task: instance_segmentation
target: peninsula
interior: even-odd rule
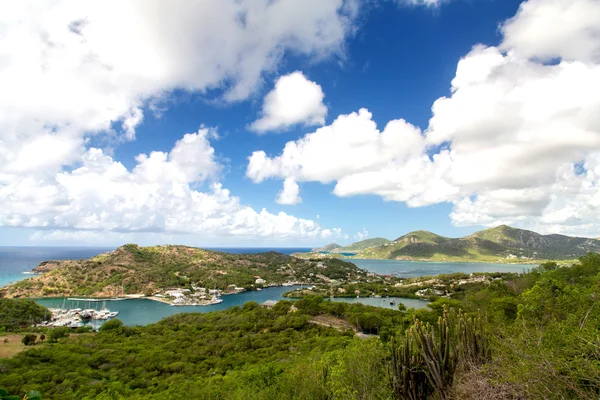
[[[0,289],[0,297],[68,297],[81,296],[101,298],[110,298],[132,296],[137,297],[144,296],[173,304],[213,304],[215,295],[234,293],[271,286],[290,285],[294,283],[314,284],[335,280],[342,281],[360,279],[368,273],[351,263],[335,259],[319,260],[305,260],[274,252],[251,254],[232,254],[176,245],[145,247],[129,244],[85,260],[44,261],[32,271],[40,274]]]

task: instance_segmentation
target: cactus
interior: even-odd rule
[[[457,322],[457,335],[459,346],[460,356],[462,360],[478,364],[487,361],[491,357],[489,342],[484,333],[483,324],[481,318],[468,318],[460,313]]]
[[[449,398],[455,372],[460,362],[479,363],[487,361],[490,356],[489,344],[485,335],[481,318],[471,319],[461,313],[449,315],[446,310],[443,316],[439,318],[436,325],[424,324],[418,320],[406,331],[404,339],[398,347],[392,339],[392,354],[390,370],[390,384],[397,398],[413,400],[426,398],[432,394],[443,400]]]
[[[434,387],[437,394],[441,399],[446,399],[449,394],[448,392],[452,384],[454,374],[458,361],[458,353],[456,343],[448,325],[448,320],[446,315],[438,319],[437,328],[430,325],[424,325],[418,321],[415,323],[414,334],[423,358],[427,367],[426,371],[430,384]],[[437,331],[437,341],[436,338],[436,329]]]
[[[426,365],[420,352],[416,351],[411,330],[407,330],[403,341],[400,346],[395,346],[393,338],[392,341],[392,359],[390,371],[391,384],[392,390],[398,399],[419,400],[427,397],[432,391],[426,372]]]

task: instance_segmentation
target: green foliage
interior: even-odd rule
[[[7,331],[12,331],[31,326],[51,317],[51,314],[48,309],[40,305],[29,299],[16,299],[0,298],[0,329]]]
[[[110,253],[102,254],[87,260],[66,260],[52,262],[56,267],[43,274],[8,286],[6,290],[13,295],[34,297],[63,295],[72,296],[115,296],[123,292],[132,293],[153,294],[158,288],[190,288],[192,284],[199,284],[204,287],[226,290],[229,285],[253,289],[257,275],[266,280],[268,284],[295,281],[310,283],[325,282],[318,276],[330,279],[347,279],[349,273],[354,276],[365,273],[353,264],[339,260],[304,260],[274,252],[251,254],[233,254],[210,251],[184,246],[161,246],[143,247],[133,244],[127,244]]]
[[[12,395],[9,395],[8,391],[4,389],[0,388],[0,400],[21,400],[21,397]],[[29,391],[22,400],[41,400],[41,394],[37,391]]]
[[[69,337],[70,329],[66,327],[57,327],[50,329],[48,332],[48,336],[49,342],[55,343],[56,342],[60,339],[62,338]]]
[[[27,334],[25,335],[24,335],[21,341],[26,346],[34,345],[36,343],[37,337],[36,335],[32,334]]]
[[[432,395],[440,399],[447,399],[451,397],[451,391],[455,373],[460,363],[467,363],[471,365],[484,363],[489,360],[490,356],[489,344],[480,319],[467,318],[462,312],[449,314],[445,312],[435,325],[425,324],[417,320],[397,346],[392,341],[390,384],[397,398],[413,400],[427,398]]]
[[[115,318],[106,322],[100,327],[99,331],[102,332],[107,332],[112,331],[117,333],[121,333],[123,330],[123,322],[120,320]]]
[[[52,344],[42,344],[0,362],[0,384],[14,394],[36,388],[52,399],[235,399],[394,399],[451,398],[458,384],[469,387],[469,379],[476,379],[471,386],[494,394],[497,388],[510,387],[514,398],[576,399],[596,399],[600,397],[600,255],[589,254],[570,267],[544,264],[526,274],[499,274],[483,283],[463,285],[449,297],[436,298],[427,309],[394,310],[328,301],[318,296],[306,296],[297,302],[281,301],[269,310],[254,302],[215,313],[175,315],[158,323],[142,327],[127,327],[116,320],[106,323],[100,333],[71,336]],[[443,285],[463,276],[439,276]]]

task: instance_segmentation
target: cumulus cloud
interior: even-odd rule
[[[262,117],[250,125],[250,129],[259,132],[263,132],[287,128],[294,125],[301,124],[309,126],[316,125],[324,125],[327,112],[327,108],[323,103],[324,93],[318,84],[309,80],[300,72],[296,71],[288,75],[283,76],[278,79],[273,90],[266,95],[262,110]]]
[[[160,112],[171,91],[177,90],[212,95],[229,102],[245,99],[261,85],[263,73],[274,71],[286,52],[318,59],[340,53],[358,11],[358,3],[353,0],[308,1],[230,0],[207,2],[140,0],[94,2],[61,0],[49,2],[23,1],[0,4],[0,150],[0,224],[7,226],[62,227],[93,229],[200,231],[234,234],[278,234],[290,228],[309,235],[321,231],[313,222],[300,220],[285,214],[275,215],[241,206],[238,199],[216,183],[206,194],[189,186],[215,176],[219,170],[206,134],[201,132],[184,137],[170,153],[156,152],[139,156],[134,170],[130,172],[100,149],[90,148],[90,143],[115,142],[135,139],[136,129],[145,118],[144,109]],[[220,223],[227,220],[232,225],[225,229]]]
[[[366,240],[369,235],[368,231],[364,228],[363,227],[362,231],[356,233],[354,237],[359,241]]]
[[[292,178],[298,181],[317,181],[323,183],[336,182],[333,193],[342,197],[360,194],[378,194],[388,200],[404,201],[413,206],[428,204],[440,201],[456,193],[457,189],[444,180],[441,173],[436,170],[436,165],[424,152],[426,143],[421,131],[416,127],[403,120],[390,121],[382,132],[378,130],[370,112],[364,108],[357,113],[339,116],[331,125],[323,127],[299,140],[288,142],[280,155],[272,158],[268,157],[264,151],[256,151],[250,157],[246,175],[257,183],[269,178]],[[434,160],[441,164],[449,162],[448,151],[434,156]]]
[[[137,156],[135,168],[129,170],[99,149],[91,148],[84,155],[81,166],[70,171],[62,171],[46,181],[41,181],[30,178],[0,188],[0,225],[39,228],[59,231],[49,237],[65,238],[69,236],[61,231],[70,229],[83,231],[185,233],[225,236],[231,235],[269,237],[319,238],[335,235],[337,231],[324,229],[315,221],[297,218],[282,212],[273,215],[265,210],[257,211],[243,204],[219,183],[214,182],[209,178],[219,171],[219,167],[208,139],[213,134],[211,130],[204,128],[195,133],[188,134],[178,141],[170,152],[154,152]],[[206,190],[200,192],[199,187],[207,184]]]
[[[299,186],[293,178],[288,177],[284,181],[282,191],[278,195],[277,200],[276,200],[278,204],[290,205],[294,205],[300,203],[302,199],[300,198],[299,193]]]
[[[451,217],[456,225],[492,225],[508,223],[547,232],[597,235],[600,225],[597,209],[600,184],[598,180],[598,161],[600,153],[600,60],[597,53],[600,45],[598,1],[578,0],[570,2],[529,0],[522,4],[516,16],[502,25],[503,41],[498,47],[477,45],[459,61],[449,96],[434,101],[430,124],[424,132],[402,119],[390,121],[380,132],[367,110],[340,116],[331,124],[286,145],[280,154],[272,157],[261,151],[252,153],[246,174],[256,182],[271,178],[293,178],[297,181],[335,182],[334,195],[378,194],[386,200],[406,202],[410,206],[421,206],[450,201],[455,205]]]

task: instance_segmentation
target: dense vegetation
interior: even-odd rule
[[[472,285],[432,302],[427,310],[388,310],[354,304],[335,303],[313,296],[294,302],[279,302],[270,310],[251,302],[222,312],[203,314],[181,314],[145,327],[126,327],[114,320],[102,332],[61,339],[55,344],[42,344],[0,363],[0,385],[13,393],[39,389],[47,399],[189,399],[398,399],[402,398],[509,399],[597,399],[600,395],[600,306],[600,255],[591,253],[569,268],[548,262],[526,274],[506,276],[483,285]],[[354,330],[380,337],[356,338]]]
[[[51,313],[44,307],[39,305],[32,300],[26,299],[13,300],[0,298],[0,331],[13,331],[18,329],[36,324],[51,317]]]
[[[392,241],[379,238],[358,242],[345,247],[341,247],[328,251],[340,253],[352,249],[358,251],[357,258],[400,259],[442,261],[530,262],[532,260],[543,260],[554,259],[573,260],[591,251],[600,251],[600,240],[560,235],[542,235],[535,232],[513,228],[503,225],[495,228],[487,229],[462,238],[447,238],[428,231],[415,231],[399,237]],[[316,255],[311,253],[297,255],[309,258]]]
[[[43,262],[36,270],[45,274],[18,282],[3,289],[5,296],[15,297],[70,296],[76,295],[113,297],[123,292],[132,293],[150,294],[158,289],[167,288],[188,287],[192,284],[199,284],[205,287],[224,289],[230,284],[251,289],[258,275],[269,284],[286,282],[291,280],[309,283],[321,281],[323,276],[332,279],[347,279],[349,273],[354,276],[365,273],[353,264],[335,259],[318,261],[302,260],[275,252],[252,254],[233,254],[217,252],[182,246],[164,246],[144,247],[131,244],[120,247],[112,252],[99,255],[88,260],[71,260]]]

